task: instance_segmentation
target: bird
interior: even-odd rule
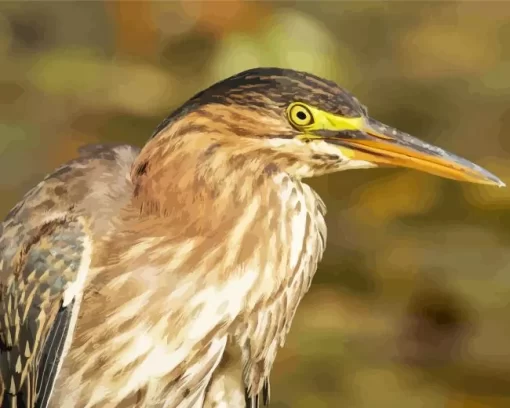
[[[309,288],[326,246],[325,203],[305,181],[309,178],[345,170],[391,166],[406,167],[461,181],[504,187],[502,180],[473,163],[371,118],[366,107],[352,94],[334,82],[309,73],[283,68],[264,67],[249,69],[218,82],[195,95],[165,118],[141,149],[128,145],[93,145],[80,148],[79,157],[62,165],[26,194],[0,224],[0,388],[3,408],[85,407],[252,408],[270,404],[270,374],[278,349],[283,346],[299,303]]]

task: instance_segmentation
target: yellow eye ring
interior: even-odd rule
[[[290,122],[294,125],[298,127],[305,127],[310,125],[314,123],[314,119],[312,113],[309,108],[307,108],[304,104],[296,103],[291,105],[288,109],[288,117]]]

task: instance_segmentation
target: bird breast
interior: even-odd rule
[[[270,302],[284,290],[304,284],[308,287],[324,250],[326,241],[326,227],[324,219],[325,207],[318,194],[307,185],[284,174],[280,174],[274,177],[274,181],[277,187],[268,194],[268,201],[263,208],[267,208],[260,223],[260,233],[264,239],[258,239],[260,255],[259,262],[262,268],[262,279],[258,279],[260,287],[266,295],[255,294],[254,298]],[[257,285],[254,290],[257,291]]]
[[[279,346],[283,345],[299,303],[309,288],[324,250],[326,241],[325,210],[324,204],[316,192],[307,185],[284,175],[277,175],[275,179],[278,195],[271,198],[270,209],[266,215],[266,238],[264,247],[266,262],[262,261],[262,279],[258,279],[251,295],[255,299],[259,299],[259,303],[254,305],[251,313],[240,318],[234,330],[235,341],[241,348],[243,357],[245,382],[255,392],[260,392],[264,382],[264,378],[268,377]]]
[[[113,406],[139,390],[144,390],[144,401],[158,401],[169,396],[162,391],[171,385],[178,391],[180,386],[174,381],[182,381],[184,387],[195,367],[213,368],[218,361],[209,359],[207,342],[224,346],[228,336],[241,356],[235,366],[242,365],[245,379],[252,389],[261,390],[272,366],[278,345],[282,344],[300,300],[309,287],[325,245],[324,205],[315,192],[306,185],[280,173],[256,192],[245,205],[232,210],[231,224],[207,234],[178,239],[153,233],[161,230],[161,220],[147,221],[142,233],[126,235],[136,237],[135,243],[127,244],[118,238],[103,253],[118,262],[91,270],[89,286],[85,292],[83,310],[71,350],[63,368],[59,389],[73,389],[77,392],[60,395],[63,407],[67,401],[87,401],[90,406],[104,398],[110,399]],[[184,364],[192,351],[197,360],[190,366]],[[98,367],[101,367],[102,377],[97,377]],[[102,321],[97,316],[107,316]]]

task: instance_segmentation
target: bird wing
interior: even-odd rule
[[[0,289],[0,388],[2,395],[2,408],[21,407],[46,407],[59,369],[64,349],[72,331],[73,323],[76,319],[76,295],[83,283],[89,267],[91,246],[86,227],[80,219],[63,217],[54,219],[32,229],[11,263],[0,257],[0,275],[2,279]]]
[[[81,149],[79,157],[61,166],[26,194],[24,198],[14,207],[0,226],[0,408],[46,408],[60,368],[71,341],[81,299],[81,290],[91,262],[92,244],[96,238],[108,234],[112,228],[109,222],[131,197],[132,190],[127,176],[131,165],[139,151],[136,147],[125,145],[94,145]]]

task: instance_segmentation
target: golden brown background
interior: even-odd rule
[[[221,78],[253,66],[279,66],[305,70],[333,79],[356,94],[376,118],[479,163],[510,183],[510,2],[345,2],[333,1],[255,2],[239,1],[202,1],[0,2],[0,213],[5,214],[24,193],[57,165],[74,156],[79,145],[101,141],[124,142],[142,145],[163,117],[197,91]],[[510,190],[460,184],[407,170],[380,169],[347,172],[311,181],[328,205],[329,240],[326,255],[310,292],[302,304],[285,348],[280,352],[272,379],[274,408],[348,407],[357,408],[400,407],[411,408],[510,407]]]

